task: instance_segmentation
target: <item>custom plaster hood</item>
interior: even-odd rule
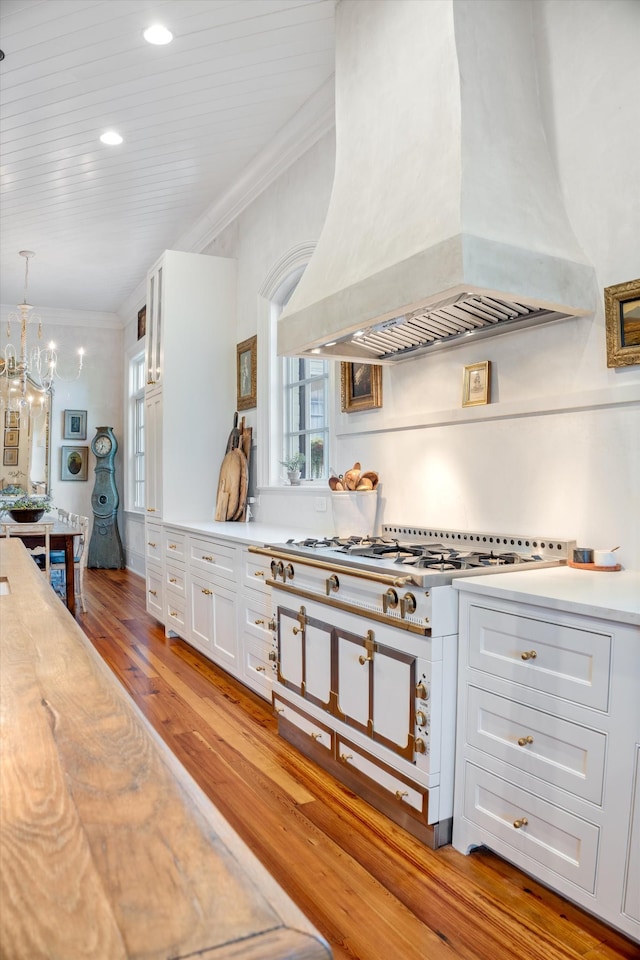
[[[532,7],[527,0],[339,0],[336,10],[336,171],[328,214],[313,256],[278,325],[278,353],[286,355],[320,354],[341,359],[383,362],[406,359],[467,338],[593,312],[595,285],[593,268],[587,264],[570,227],[546,138],[540,110]]]

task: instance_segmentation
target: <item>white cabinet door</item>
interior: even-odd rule
[[[298,611],[278,606],[277,615],[278,657],[278,680],[290,689],[300,694],[323,709],[329,709],[331,697],[332,631],[331,626],[318,619],[306,615],[305,608],[301,607]]]
[[[162,622],[164,614],[163,587],[162,571],[161,567],[147,562],[146,567],[146,606],[147,612]]]
[[[190,637],[193,643],[209,656],[212,660],[235,674],[238,670],[237,604],[235,592],[213,584],[208,579],[191,574],[190,580]]]
[[[148,306],[146,321],[146,373],[147,387],[152,388],[161,383],[162,375],[162,346],[163,324],[163,267],[161,263],[150,272],[147,283],[147,302]]]
[[[633,794],[633,802],[629,834],[629,842],[628,857],[626,869],[623,912],[634,920],[640,922],[640,747],[636,746],[635,771]]]
[[[146,442],[145,457],[145,488],[146,514],[158,519],[162,518],[162,392],[159,390],[145,397],[145,438]]]

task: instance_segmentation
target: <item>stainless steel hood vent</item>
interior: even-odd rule
[[[549,148],[539,96],[539,71],[545,67],[535,52],[536,25],[532,0],[339,0],[336,11],[336,166],[332,194],[324,227],[307,268],[278,324],[278,353],[286,355],[319,354],[337,359],[394,362],[477,337],[593,312],[597,291],[593,267],[587,263],[572,231]]]

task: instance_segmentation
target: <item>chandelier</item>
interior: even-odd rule
[[[37,344],[29,350],[27,342],[29,328],[37,327],[37,337],[39,341],[42,337],[42,319],[37,315],[30,312],[34,309],[28,301],[28,284],[29,262],[35,255],[33,251],[21,250],[18,254],[25,258],[24,301],[16,306],[19,312],[8,314],[6,334],[10,341],[12,323],[18,323],[20,332],[19,350],[11,341],[6,344],[0,362],[0,375],[11,379],[18,395],[15,399],[18,405],[26,405],[29,381],[37,390],[47,391],[52,390],[55,378],[69,382],[79,378],[82,370],[84,351],[81,347],[78,351],[79,357],[75,373],[67,377],[62,375],[58,366],[58,356],[55,343],[50,342],[45,348]]]

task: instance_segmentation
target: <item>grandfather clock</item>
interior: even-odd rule
[[[96,458],[95,473],[95,482],[91,501],[94,518],[88,556],[88,567],[118,569],[125,566],[123,549],[117,523],[117,513],[119,502],[119,497],[115,481],[115,457],[118,446],[112,427],[99,426],[91,443],[91,448]]]

